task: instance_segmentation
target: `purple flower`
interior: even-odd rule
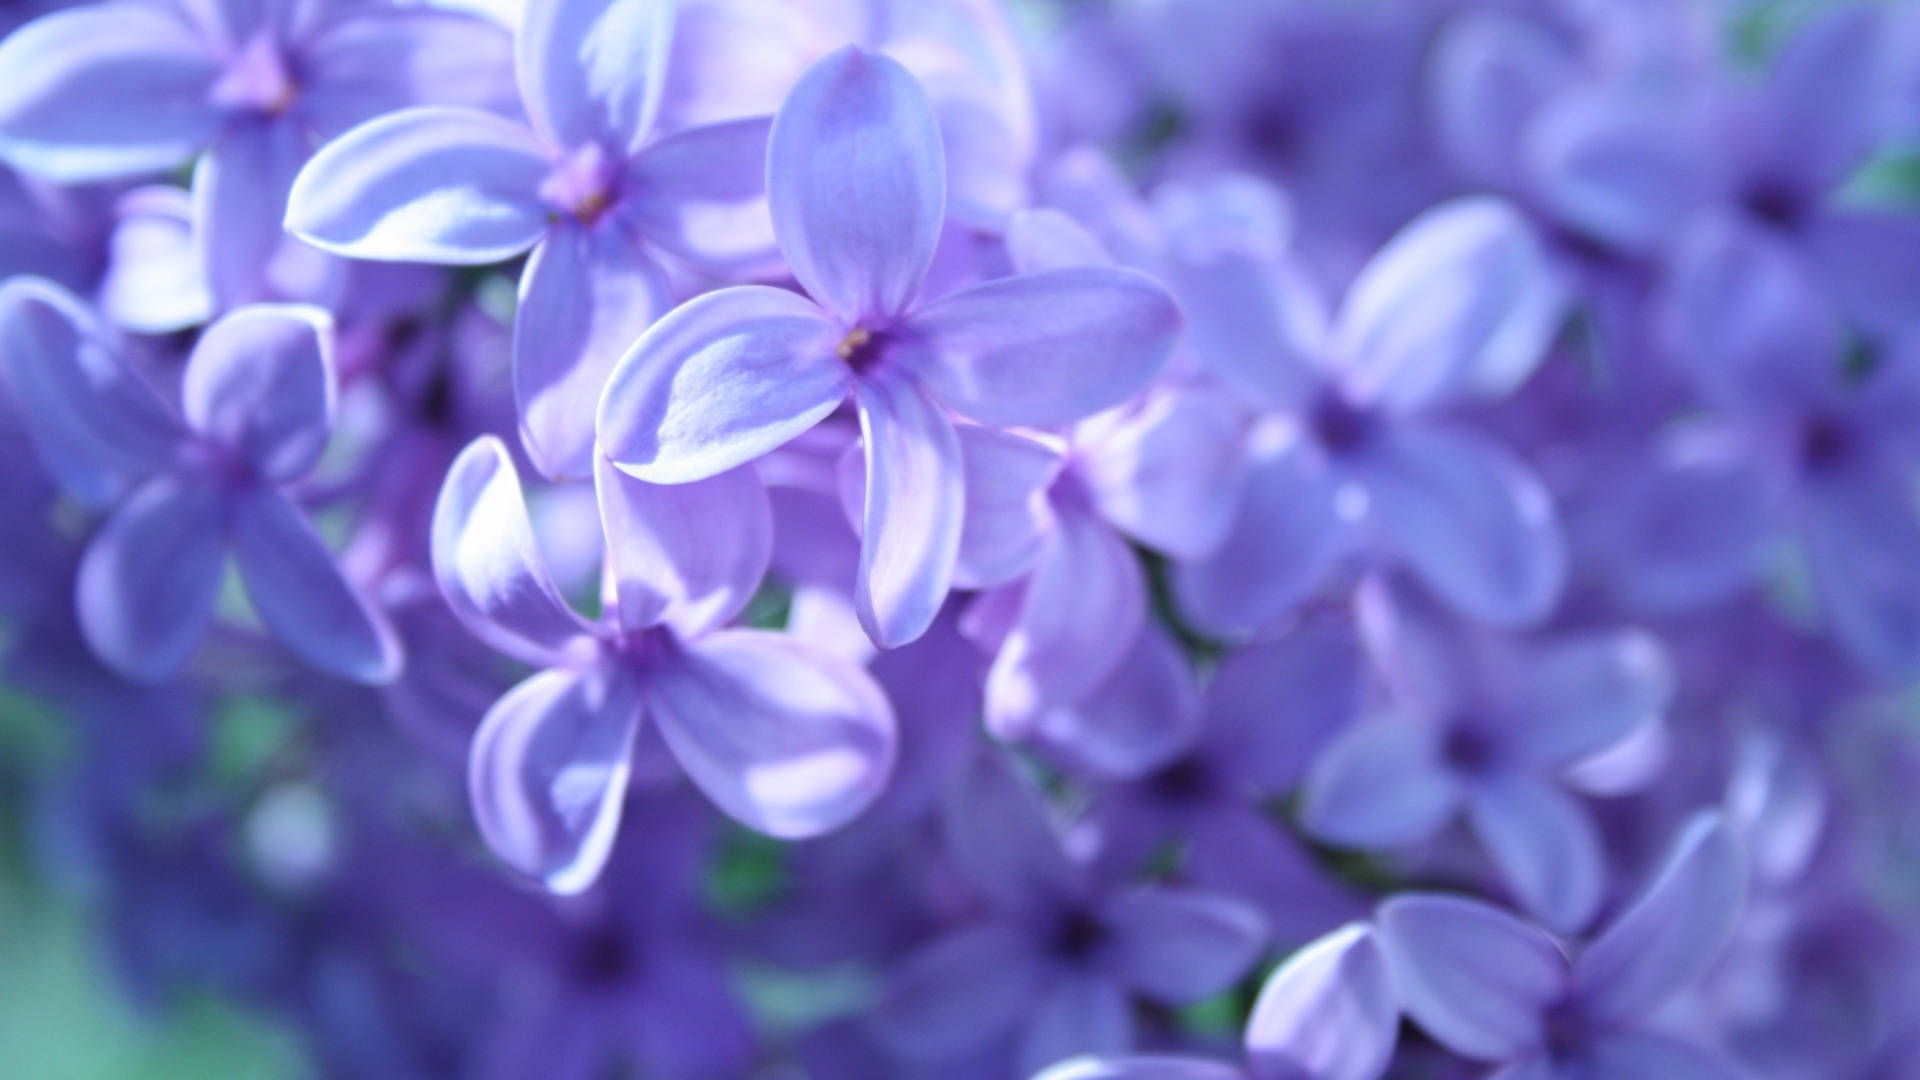
[[[126,365],[117,346],[76,299],[50,283],[21,277],[0,288],[0,359],[46,468],[79,496],[113,508],[89,546],[77,582],[78,614],[88,642],[103,661],[131,679],[157,682],[178,673],[199,645],[214,608],[229,549],[255,612],[271,632],[311,666],[357,681],[380,684],[396,676],[402,660],[394,633],[343,576],[304,513],[283,489],[306,475],[328,442],[336,407],[330,318],[318,308],[252,305],[222,318],[203,332],[186,365],[180,418]]]
[[[950,929],[906,957],[892,973],[870,1023],[885,1046],[909,1062],[957,1060],[1011,1039],[1021,1076],[1075,1054],[1124,1052],[1133,1042],[1131,994],[1170,1004],[1192,1003],[1225,989],[1254,962],[1267,937],[1264,922],[1253,908],[1227,895],[1171,886],[1117,887],[1096,877],[1089,866],[1069,855],[1038,797],[1002,761],[984,758],[951,794],[946,820],[951,856],[985,902],[985,912]]]
[[[187,163],[204,150],[193,175],[195,241],[206,279],[219,309],[288,294],[275,284],[287,193],[296,173],[318,143],[375,114],[424,100],[483,105],[498,100],[508,41],[495,25],[445,12],[337,2],[205,0],[182,4],[130,0],[84,5],[42,17],[13,33],[0,47],[0,157],[21,169],[66,182],[141,176]]]
[[[1515,647],[1444,629],[1427,614],[1370,585],[1359,601],[1393,697],[1386,714],[1354,724],[1318,755],[1304,783],[1301,820],[1310,833],[1331,843],[1383,849],[1427,840],[1461,811],[1520,904],[1557,932],[1576,933],[1593,916],[1605,887],[1601,840],[1590,815],[1555,782],[1558,774],[1623,742],[1639,730],[1659,723],[1672,692],[1673,674],[1655,639],[1638,631],[1594,632]]]
[[[1120,403],[1142,389],[1167,357],[1179,325],[1178,313],[1159,285],[1135,271],[1098,267],[1064,269],[991,281],[930,300],[919,296],[945,216],[945,167],[936,118],[918,82],[894,60],[850,46],[817,63],[795,86],[775,119],[768,150],[768,190],[780,249],[807,295],[755,285],[723,289],[685,304],[658,322],[620,362],[600,403],[598,426],[604,451],[617,466],[650,483],[686,483],[742,465],[814,426],[852,395],[861,420],[866,468],[858,612],[871,638],[882,647],[910,642],[924,631],[949,591],[966,508],[960,444],[945,408],[993,425],[1058,426]]]
[[[1549,936],[1487,904],[1459,897],[1411,893],[1389,899],[1379,909],[1378,926],[1403,1009],[1430,1036],[1464,1057],[1506,1067],[1501,1077],[1588,1075],[1609,1080],[1616,1077],[1731,1077],[1732,1069],[1691,1043],[1663,1032],[1654,1021],[1658,1010],[1707,969],[1736,930],[1747,886],[1741,849],[1725,823],[1709,812],[1690,821],[1647,891],[1570,963],[1559,945]]]
[[[481,721],[469,760],[470,793],[482,835],[504,863],[559,893],[579,892],[597,879],[611,849],[646,717],[686,774],[716,805],[749,827],[788,839],[814,835],[842,825],[873,801],[885,785],[895,754],[894,715],[883,693],[860,668],[782,633],[720,628],[744,607],[765,572],[773,537],[764,488],[751,470],[738,469],[691,484],[663,487],[641,483],[602,462],[595,477],[607,543],[607,615],[591,624],[567,607],[540,558],[510,458],[499,440],[487,436],[471,444],[451,467],[433,525],[433,564],[445,599],[470,630],[504,653],[545,669],[506,693]]]
[[[671,301],[667,261],[717,273],[745,269],[773,254],[763,198],[766,119],[732,121],[660,135],[655,124],[673,31],[675,5],[665,0],[536,0],[529,5],[517,41],[516,69],[528,125],[470,109],[412,107],[371,120],[324,147],[296,180],[286,215],[289,230],[327,251],[358,258],[466,265],[494,263],[533,250],[522,278],[514,330],[514,389],[527,451],[545,475],[583,479],[593,471],[592,411],[615,360]]]
[[[1224,381],[1276,413],[1255,424],[1249,437],[1254,461],[1237,520],[1211,558],[1181,566],[1173,579],[1182,610],[1203,629],[1242,635],[1273,621],[1318,585],[1345,554],[1370,543],[1404,563],[1451,605],[1478,620],[1506,626],[1538,621],[1557,601],[1566,573],[1566,557],[1551,498],[1538,480],[1506,451],[1473,431],[1426,416],[1444,405],[1516,385],[1538,361],[1561,319],[1564,294],[1525,221],[1498,200],[1469,198],[1435,208],[1411,224],[1363,270],[1331,325],[1309,283],[1288,263],[1273,264],[1261,251],[1212,246],[1174,277],[1203,362]]]

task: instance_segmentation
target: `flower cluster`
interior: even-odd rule
[[[0,12],[0,717],[48,737],[0,742],[4,824],[32,835],[37,875],[85,897],[145,1001],[211,987],[294,1029],[319,1072],[351,1077],[1302,1080],[1496,1076],[1504,1080],[1880,1080],[1920,1068],[1920,734],[1911,690],[1920,662],[1920,8],[1855,0],[1403,0],[1369,5],[1278,0],[54,0]]]

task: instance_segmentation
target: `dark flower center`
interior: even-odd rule
[[[1759,220],[1782,229],[1793,229],[1803,221],[1808,210],[1807,201],[1792,185],[1775,179],[1762,178],[1748,185],[1742,193],[1741,202],[1750,213]]]
[[[1846,460],[1852,448],[1853,438],[1845,424],[1835,417],[1825,414],[1816,414],[1804,420],[1800,433],[1800,458],[1803,465],[1811,471],[1824,471],[1836,468]]]
[[[1108,929],[1093,913],[1083,908],[1073,908],[1062,913],[1054,927],[1050,942],[1050,950],[1056,956],[1067,961],[1081,961],[1088,958],[1105,943],[1109,935]]]
[[[587,987],[605,988],[629,981],[639,968],[639,955],[631,936],[616,924],[604,923],[593,928],[575,941],[572,965],[576,978]]]
[[[1177,803],[1190,803],[1199,801],[1212,791],[1214,783],[1212,771],[1206,763],[1194,756],[1190,755],[1179,759],[1154,774],[1148,782],[1153,793],[1165,801]]]
[[[1483,723],[1471,718],[1463,718],[1450,725],[1442,741],[1441,757],[1450,769],[1465,775],[1483,774],[1496,764],[1500,756],[1499,743]]]
[[[1301,149],[1304,136],[1301,118],[1297,110],[1284,102],[1273,101],[1260,103],[1247,113],[1242,123],[1242,137],[1249,148],[1258,155],[1282,163],[1290,161],[1297,157]]]
[[[1310,409],[1309,422],[1316,438],[1330,453],[1341,454],[1353,452],[1365,445],[1373,435],[1376,426],[1372,414],[1336,391],[1330,391],[1321,394]]]
[[[836,347],[835,352],[855,374],[862,374],[874,368],[885,356],[889,343],[889,337],[883,332],[855,326]]]
[[[1585,1012],[1577,1000],[1567,997],[1549,1006],[1541,1018],[1544,1040],[1550,1055],[1557,1059],[1562,1059],[1579,1053],[1591,1040],[1592,1030]]]

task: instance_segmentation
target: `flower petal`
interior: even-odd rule
[[[652,129],[666,75],[677,4],[669,0],[534,0],[527,4],[516,37],[516,71],[524,105],[537,130],[550,144],[571,149],[597,143],[631,154],[639,149]]]
[[[1234,520],[1220,544],[1204,560],[1180,564],[1174,568],[1173,588],[1181,613],[1200,630],[1223,636],[1247,635],[1275,621],[1319,586],[1346,546],[1347,531],[1337,507],[1340,487],[1323,460],[1298,438],[1252,463]]]
[[[1052,708],[1074,704],[1095,691],[1125,658],[1145,623],[1147,603],[1143,575],[1135,555],[1109,527],[1083,512],[1063,512],[1048,547],[1028,580],[1018,615],[990,668],[986,685],[986,718],[989,728],[1002,738],[1019,739]]]
[[[512,79],[513,36],[496,21],[449,10],[376,6],[332,22],[306,45],[300,114],[323,141],[367,120],[413,105],[463,106],[505,114],[518,113],[518,95]]]
[[[1006,224],[1004,240],[1009,259],[1016,273],[1026,274],[1067,267],[1111,265],[1114,261],[1093,235],[1066,213],[1051,208],[1017,210]]]
[[[868,1020],[875,1037],[888,1051],[908,1060],[945,1061],[976,1051],[1012,1031],[1030,1013],[1041,990],[1042,973],[1027,939],[1010,924],[990,920],[952,931],[912,953],[889,975],[886,988]]]
[[[1657,876],[1631,907],[1621,914],[1581,956],[1575,970],[1576,985],[1589,1013],[1599,1022],[1625,1022],[1645,1017],[1709,968],[1737,928],[1747,892],[1745,859],[1737,836],[1718,812],[1704,812],[1687,823]]]
[[[432,529],[432,564],[439,587],[450,608],[469,630],[493,647],[532,664],[547,664],[592,629],[566,605],[548,570],[532,530],[518,476],[505,446],[494,436],[483,436],[469,445],[451,465],[436,504]]]
[[[1024,1076],[1056,1062],[1084,1053],[1111,1053],[1125,1051],[1133,1042],[1133,1019],[1128,1003],[1119,986],[1097,974],[1068,970],[1055,971],[1032,1010],[1030,1021],[1016,1051],[1016,1070]]]
[[[613,845],[627,791],[633,747],[642,717],[639,692],[624,673],[595,671],[546,670],[515,686],[488,711],[474,738],[469,759],[469,791],[476,822],[491,851],[510,867],[562,895],[582,892],[597,880]]]
[[[90,542],[80,565],[76,592],[79,623],[89,645],[104,663],[137,682],[160,682],[179,672],[200,643],[215,602],[227,550],[220,526],[224,500],[215,488],[162,474],[146,482],[121,506]]]
[[[968,885],[996,909],[1007,912],[1038,912],[1081,897],[1086,887],[1085,867],[1070,857],[1042,794],[997,751],[978,752],[946,792],[941,821],[946,850]]]
[[[1150,1055],[1126,1056],[1081,1056],[1052,1066],[1034,1076],[1031,1080],[1246,1080],[1246,1074],[1232,1066],[1197,1058]]]
[[[1204,730],[1208,757],[1246,783],[1251,790],[1270,796],[1291,792],[1321,749],[1360,717],[1370,679],[1358,636],[1349,620],[1338,617],[1303,620],[1281,637],[1235,649],[1221,661],[1206,689]]]
[[[137,333],[168,333],[197,325],[210,317],[213,307],[193,235],[193,212],[186,192],[170,185],[154,185],[133,190],[119,201],[106,273],[99,292],[100,309],[114,324]]]
[[[766,157],[771,121],[767,118],[752,118],[687,129],[653,142],[628,168],[626,181],[637,197],[623,201],[618,213],[639,229],[647,241],[697,266],[715,271],[758,265],[778,257],[766,192]]]
[[[599,503],[608,549],[608,571],[617,593],[618,616],[623,627],[632,631],[668,622],[682,637],[694,637],[725,624],[743,609],[759,587],[771,561],[774,535],[772,511],[765,487],[752,468],[743,467],[700,481],[679,485],[653,485],[633,478],[601,458],[594,469]]]
[[[1402,424],[1369,450],[1358,469],[1368,492],[1372,518],[1422,580],[1463,614],[1496,625],[1524,625],[1546,616],[1558,600],[1567,574],[1567,557],[1551,497],[1532,473],[1499,446],[1463,430]]]
[[[603,454],[630,474],[653,483],[682,483],[711,476],[746,463],[794,438],[828,416],[844,399],[852,382],[848,366],[834,353],[838,334],[817,306],[785,289],[742,285],[709,293],[680,306],[654,324],[616,365],[598,407],[597,428]]]
[[[1703,196],[1707,173],[1698,150],[1702,134],[1670,99],[1612,85],[1604,86],[1560,94],[1530,121],[1523,148],[1529,170],[1546,203],[1567,226],[1616,250],[1639,255],[1656,255]]]
[[[1545,778],[1516,772],[1490,777],[1474,786],[1467,802],[1469,818],[1478,837],[1521,906],[1551,930],[1564,934],[1578,933],[1591,919],[1600,902],[1605,881],[1602,848],[1597,828],[1586,810]]]
[[[310,153],[305,133],[290,123],[248,120],[233,120],[196,166],[192,186],[198,254],[218,311],[290,295],[305,299],[315,296],[299,278],[316,276],[304,266],[323,262],[327,256],[289,240],[284,224],[289,191]]]
[[[584,478],[593,472],[595,433],[591,421],[610,375],[624,353],[669,305],[669,287],[659,267],[629,235],[612,227],[588,227],[558,225],[535,250],[523,273],[513,331],[513,374],[523,442],[540,472],[554,478]]]
[[[202,333],[187,364],[181,389],[186,421],[199,433],[237,452],[264,477],[284,484],[305,474],[324,450],[332,429],[335,400],[332,317],[324,309],[301,305],[253,305],[219,319]]]
[[[1108,777],[1139,778],[1166,764],[1191,747],[1200,731],[1200,698],[1195,676],[1176,644],[1162,631],[1149,625],[1138,634],[1132,649],[1106,680],[1083,700],[1047,711],[1035,729],[1038,738],[1083,768]]]
[[[1039,558],[1054,524],[1052,507],[1045,494],[1064,464],[1061,452],[1026,436],[972,424],[955,427],[965,474],[965,509],[953,584],[964,589],[983,589],[1005,584],[1027,573]]]
[[[1515,674],[1516,713],[1523,718],[1518,734],[1522,749],[1530,759],[1554,767],[1566,766],[1611,749],[1640,729],[1661,721],[1675,690],[1675,673],[1658,637],[1645,631],[1629,629],[1570,636],[1531,653]]]
[[[925,632],[947,596],[960,543],[965,496],[959,443],[947,416],[908,379],[884,376],[859,380],[854,387],[862,428],[866,475],[860,568],[854,601],[863,626],[878,647],[889,648],[910,642]]]
[[[1102,514],[1110,523],[1141,543],[1175,559],[1194,560],[1207,556],[1224,541],[1233,522],[1248,465],[1241,415],[1218,393],[1191,388],[1149,396],[1138,409],[1095,418],[1078,429],[1078,469]]]
[[[1190,1004],[1227,989],[1257,961],[1268,940],[1268,926],[1258,910],[1234,895],[1174,887],[1147,887],[1124,892],[1107,903],[1102,913],[1113,940],[1118,977],[1138,993],[1170,1006]]]
[[[115,3],[74,8],[46,15],[14,31],[0,43],[0,158],[17,168],[66,183],[130,176],[166,169],[187,160],[216,134],[222,118],[207,96],[220,71],[212,51],[183,21],[159,5]]]
[[[1568,962],[1548,935],[1483,902],[1453,896],[1407,893],[1389,899],[1380,907],[1376,923],[1404,1011],[1430,1036],[1461,1056],[1484,1061],[1508,1061],[1542,1044],[1542,1012],[1565,992],[1568,979]]]
[[[1703,1050],[1664,1035],[1647,1032],[1629,1031],[1608,1034],[1598,1039],[1578,1060],[1592,1075],[1610,1080],[1737,1080],[1746,1073]]]
[[[906,311],[930,265],[944,218],[946,183],[940,130],[926,93],[910,72],[890,58],[850,45],[813,64],[792,88],[773,121],[767,152],[768,191],[775,234],[794,276],[823,307],[849,323],[890,320]]]
[[[358,126],[320,149],[301,171],[289,195],[286,228],[303,239],[327,251],[356,258],[466,265],[496,263],[526,251],[548,230],[549,211],[537,194],[550,169],[546,154],[530,132],[514,123],[483,112],[443,107],[417,107],[391,113]]]
[[[122,362],[117,345],[78,299],[54,282],[22,276],[0,285],[0,365],[29,437],[47,470],[78,496],[94,503],[108,500],[129,482],[147,476],[167,461],[182,431],[154,391]]]
[[[1312,834],[1330,842],[1363,848],[1388,848],[1418,842],[1432,836],[1457,807],[1462,794],[1437,759],[1433,733],[1423,725],[1400,718],[1390,717],[1359,722],[1317,757],[1304,780],[1300,815],[1303,826]]]
[[[1330,332],[1327,304],[1303,267],[1293,260],[1208,245],[1206,251],[1188,254],[1172,266],[1169,280],[1185,317],[1186,336],[1205,369],[1255,406],[1292,409],[1310,401],[1322,382]]]
[[[1889,678],[1904,678],[1920,669],[1920,569],[1911,557],[1920,539],[1920,529],[1905,465],[1861,463],[1858,468],[1809,483],[1803,501],[1803,537],[1823,608],[1837,638],[1861,662]]]
[[[651,669],[647,700],[670,749],[695,784],[724,811],[750,828],[787,840],[809,837],[838,828],[862,812],[884,789],[896,752],[895,721],[887,699],[863,669],[781,634],[749,630],[718,631],[683,647]]]
[[[343,576],[333,557],[302,512],[277,490],[258,488],[239,496],[231,508],[230,527],[235,560],[254,610],[273,635],[312,667],[373,686],[393,681],[403,664],[398,638],[384,616]]]
[[[1333,346],[1349,393],[1398,411],[1410,411],[1466,389],[1503,394],[1521,383],[1545,355],[1566,314],[1567,290],[1529,223],[1514,207],[1499,199],[1475,196],[1442,204],[1417,217],[1377,254],[1352,285],[1336,322]]]
[[[1249,1067],[1255,1080],[1375,1080],[1386,1072],[1397,1040],[1400,1012],[1387,964],[1373,929],[1363,924],[1350,923],[1294,953],[1263,985],[1247,1023],[1245,1042]]]
[[[1180,328],[1179,311],[1162,287],[1141,272],[1119,267],[1080,267],[994,280],[953,292],[913,313],[900,334],[915,345],[901,357],[944,403],[970,417],[993,425],[1050,427],[1069,423],[1123,402],[1144,390],[1170,356]]]

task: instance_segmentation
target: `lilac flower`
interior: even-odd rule
[[[621,361],[600,404],[598,427],[605,454],[622,469],[652,483],[683,483],[711,476],[751,460],[815,425],[852,394],[862,422],[866,474],[858,612],[871,638],[885,648],[922,634],[948,592],[961,534],[965,499],[958,438],[944,407],[994,425],[1058,426],[1122,402],[1144,387],[1164,360],[1178,328],[1178,313],[1158,285],[1136,272],[1112,268],[1071,268],[992,281],[933,300],[918,298],[944,220],[945,168],[935,115],[917,81],[895,61],[851,46],[819,62],[797,83],[775,120],[768,151],[768,189],[780,248],[808,296],[754,285],[723,289],[683,305],[657,323]]]
[[[104,662],[130,678],[154,683],[178,673],[199,644],[211,617],[229,549],[254,610],[268,630],[310,665],[352,680],[379,684],[396,676],[402,660],[392,631],[343,576],[305,514],[282,490],[306,474],[328,442],[336,399],[327,313],[308,307],[251,306],[228,315],[205,330],[186,365],[181,419],[127,366],[114,343],[75,298],[50,283],[22,277],[0,289],[1,360],[42,459],[65,487],[114,510],[88,547],[76,587],[80,620],[89,644]]]
[[[1227,895],[1162,885],[1120,889],[1096,880],[1088,866],[1067,853],[1035,794],[1000,761],[984,760],[953,790],[946,819],[950,854],[984,901],[987,909],[908,955],[894,971],[870,1021],[883,1044],[907,1061],[952,1061],[1011,1038],[1021,1076],[1077,1053],[1125,1051],[1133,1040],[1130,994],[1172,1004],[1191,1003],[1224,989],[1256,959],[1267,935],[1256,911]]]
[[[1560,320],[1563,294],[1526,223],[1497,200],[1473,199],[1446,204],[1418,218],[1367,266],[1349,292],[1337,322],[1329,325],[1311,286],[1289,264],[1272,265],[1258,252],[1212,247],[1175,275],[1200,357],[1218,376],[1276,414],[1255,425],[1249,440],[1254,462],[1237,520],[1213,557],[1181,566],[1174,581],[1183,612],[1204,629],[1242,635],[1272,621],[1324,580],[1335,563],[1363,540],[1388,550],[1454,607],[1478,620],[1507,626],[1537,621],[1556,603],[1566,572],[1566,556],[1550,496],[1524,465],[1478,434],[1424,415],[1485,389],[1512,387],[1536,364]]]
[[[671,0],[537,0],[529,5],[517,41],[516,69],[529,125],[470,109],[410,108],[373,119],[324,147],[296,180],[286,215],[289,230],[322,249],[357,258],[467,265],[494,263],[533,250],[521,282],[514,341],[514,388],[524,441],[538,468],[548,476],[582,478],[593,470],[591,412],[615,360],[670,302],[666,260],[714,272],[738,271],[772,255],[761,186],[767,122],[760,117],[658,135],[655,124],[676,10]]]
[[[1709,812],[1689,822],[1660,871],[1639,899],[1615,919],[1571,964],[1554,939],[1496,908],[1461,897],[1410,893],[1385,901],[1378,915],[1379,932],[1404,1010],[1425,1032],[1460,1055],[1497,1066],[1501,1077],[1720,1077],[1736,1075],[1703,1049],[1662,1031],[1655,1021],[1658,1010],[1708,968],[1736,928],[1746,889],[1741,849],[1723,821]]]
[[[770,518],[760,481],[744,468],[674,488],[641,484],[603,462],[595,475],[608,547],[606,617],[591,624],[566,607],[538,553],[511,461],[500,441],[487,436],[472,443],[451,468],[434,517],[433,565],[447,603],[470,630],[504,653],[545,669],[501,697],[483,720],[472,744],[469,777],[474,812],[483,836],[503,862],[559,893],[579,892],[598,878],[613,843],[644,720],[651,716],[667,749],[692,781],[725,812],[754,829],[788,838],[814,835],[842,825],[872,802],[884,786],[895,752],[894,716],[885,697],[864,671],[782,633],[719,629],[745,606],[765,571],[771,542]]]
[[[1321,839],[1349,846],[1380,848],[1423,842],[1461,811],[1519,903],[1557,932],[1575,933],[1587,923],[1602,899],[1605,880],[1600,837],[1590,815],[1557,784],[1555,776],[1660,721],[1672,692],[1673,674],[1656,641],[1642,631],[1590,632],[1515,647],[1471,638],[1434,624],[1432,617],[1370,585],[1359,601],[1394,697],[1386,714],[1354,724],[1319,754],[1305,780],[1300,816],[1306,828]]]
[[[287,294],[274,284],[284,243],[281,221],[293,176],[318,143],[373,115],[423,100],[488,105],[498,100],[508,41],[495,25],[451,13],[346,2],[199,0],[183,3],[131,1],[85,5],[47,15],[19,29],[0,46],[0,156],[18,168],[64,182],[141,176],[187,163],[204,150],[193,175],[194,243],[218,309]]]
[[[1832,632],[1862,664],[1884,676],[1905,677],[1920,666],[1920,581],[1905,554],[1920,542],[1920,526],[1910,496],[1911,471],[1920,453],[1911,431],[1920,411],[1916,359],[1907,348],[1884,354],[1870,370],[1850,376],[1843,363],[1843,331],[1833,306],[1782,241],[1736,221],[1723,219],[1697,234],[1664,315],[1690,375],[1716,413],[1666,436],[1646,470],[1623,496],[1606,538],[1620,589],[1652,611],[1686,610],[1722,599],[1755,580],[1770,536],[1788,530],[1800,540]]]

